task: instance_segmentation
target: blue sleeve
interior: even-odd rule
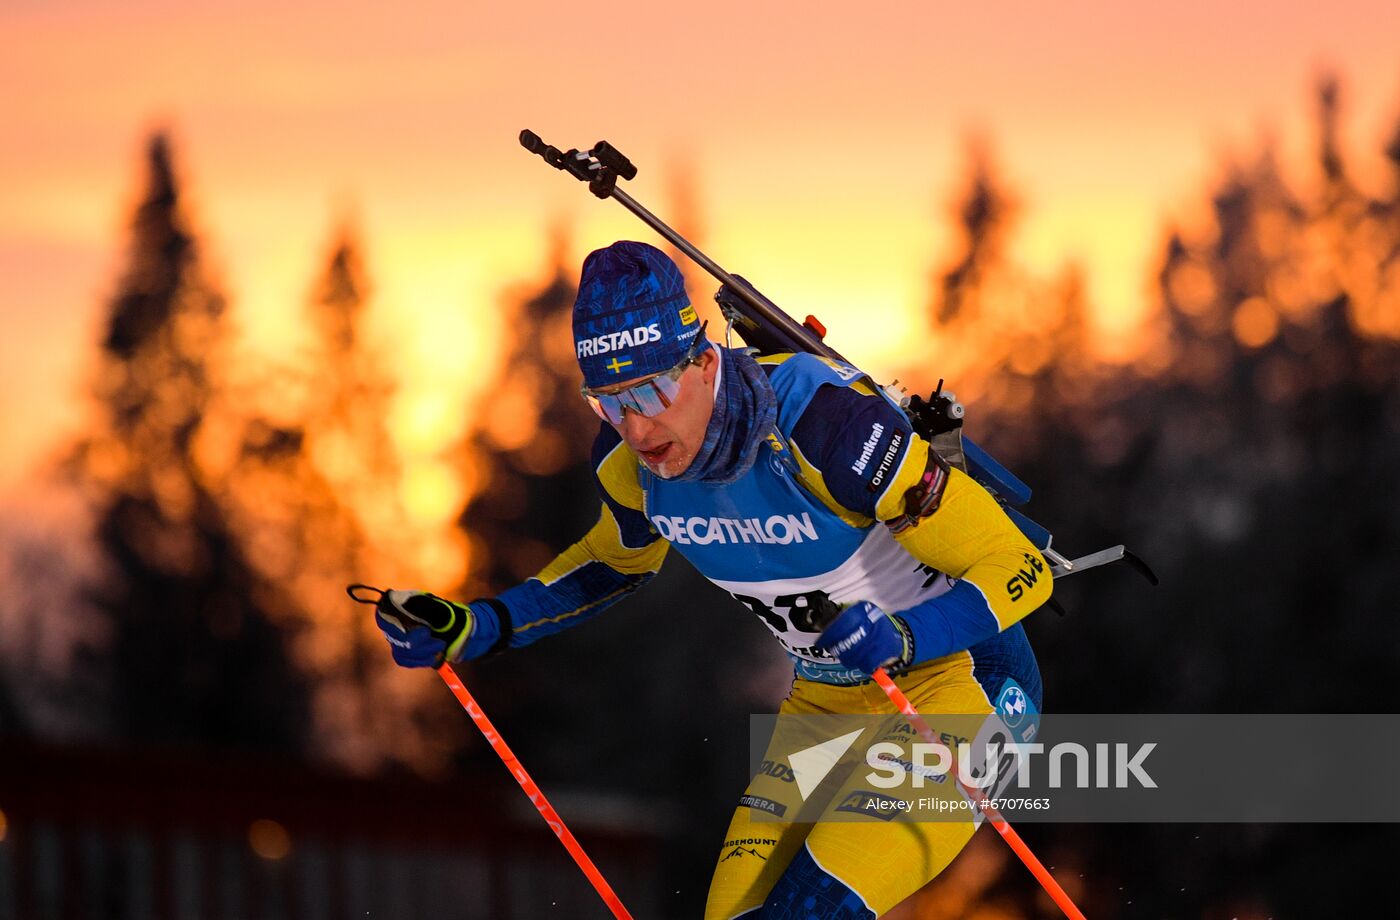
[[[824,385],[818,388],[791,432],[791,440],[807,461],[819,471],[831,496],[844,507],[859,514],[875,519],[877,504],[891,484],[911,441],[912,430],[907,417],[881,396],[863,394],[850,387]]]
[[[918,664],[966,649],[999,633],[1002,628],[980,588],[970,581],[963,580],[958,582],[947,592],[896,614],[909,628],[913,642],[913,652],[910,664]]]
[[[503,592],[495,598],[472,601],[469,606],[478,620],[465,649],[464,658],[474,658],[509,647],[522,647],[544,637],[586,622],[650,580],[654,573],[630,574],[622,573],[601,562],[590,561],[555,581],[548,583],[532,578]]]

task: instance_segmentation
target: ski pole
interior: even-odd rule
[[[547,824],[567,850],[614,916],[620,920],[632,920],[632,916],[540,790],[502,738],[450,665],[444,662],[437,671],[542,816]]]
[[[566,826],[562,819],[527,772],[448,662],[444,662],[434,668],[497,754],[612,913],[619,920],[634,920],[630,913]],[[358,583],[347,586],[346,593],[354,602],[376,607],[387,592],[372,586]]]
[[[1072,920],[1085,920],[1084,915],[1018,834],[992,804],[982,796],[979,806],[983,814],[1035,877],[1063,913]],[[930,727],[889,675],[884,668],[877,668],[872,676],[891,701],[926,741],[938,747],[947,748],[937,738]],[[979,790],[963,785],[964,790],[976,797]],[[961,784],[961,779],[954,773],[955,780]]]

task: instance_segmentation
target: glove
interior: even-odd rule
[[[912,638],[903,623],[868,601],[860,601],[847,608],[823,631],[814,646],[835,656],[844,666],[856,669],[868,675],[881,667],[895,668],[905,666],[913,658]]]
[[[439,667],[444,661],[457,662],[475,626],[475,618],[469,607],[451,602],[430,593],[404,590],[386,590],[375,605],[376,622],[390,645],[394,661],[402,667]]]

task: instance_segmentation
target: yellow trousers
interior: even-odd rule
[[[858,769],[828,799],[821,816],[809,824],[760,818],[753,806],[741,804],[734,813],[712,880],[705,913],[706,920],[729,920],[761,905],[804,843],[819,867],[857,893],[875,915],[883,914],[939,874],[971,838],[976,826],[968,821],[898,821],[888,815],[826,820],[834,811],[869,787]],[[972,657],[966,651],[930,662],[894,679],[919,712],[935,718],[938,713],[980,715],[993,713],[993,705],[973,675]],[[886,694],[873,682],[844,688],[797,678],[778,715],[864,714],[893,716],[892,725],[901,720]],[[742,801],[776,801],[790,794],[791,772],[783,768],[784,755],[775,751],[767,759],[778,766],[753,778]]]

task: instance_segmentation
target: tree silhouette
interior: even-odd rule
[[[958,321],[975,321],[984,313],[984,286],[995,277],[1007,271],[1007,242],[1017,207],[994,173],[989,148],[984,140],[974,140],[968,144],[969,170],[967,189],[955,207],[959,232],[959,252],[952,265],[940,271],[935,278],[935,295],[931,310],[932,322],[942,328]]]
[[[1154,591],[1122,572],[1089,573],[1056,585],[1071,614],[1062,620],[1039,613],[1027,624],[1046,675],[1046,706],[1058,711],[1359,711],[1380,705],[1397,662],[1400,626],[1390,614],[1396,579],[1386,551],[1400,539],[1400,512],[1383,481],[1400,459],[1400,389],[1396,375],[1400,280],[1391,267],[1400,239],[1394,204],[1397,182],[1383,196],[1369,196],[1352,177],[1337,133],[1343,96],[1339,81],[1326,76],[1317,87],[1316,192],[1302,193],[1285,180],[1268,145],[1244,163],[1228,164],[1204,200],[1202,227],[1170,232],[1158,276],[1159,315],[1147,328],[1164,359],[1142,369],[1101,367],[1082,359],[1072,283],[1061,291],[999,267],[1028,292],[1042,323],[1031,334],[1050,346],[1047,364],[1016,361],[1028,345],[1025,330],[982,313],[974,330],[957,326],[996,278],[970,269],[991,261],[970,249],[935,286],[934,301],[962,306],[936,311],[966,344],[999,336],[1009,347],[977,352],[988,380],[969,407],[969,429],[1037,490],[1029,512],[1056,532],[1056,546],[1070,552],[1121,541],[1143,553],[1164,578]],[[1046,826],[1027,834],[1061,868],[1094,866],[1095,880],[1083,907],[1092,915],[1124,912],[1114,881],[1124,885],[1146,912],[1195,914],[1251,903],[1279,909],[1321,901],[1300,879],[1345,878],[1384,832],[1316,833],[1283,828],[1105,828],[1092,832]],[[1008,863],[999,898],[1021,891],[1010,911],[1034,914],[1033,887]],[[983,208],[964,208],[964,239],[976,242]],[[988,198],[986,174],[976,173],[964,200]],[[1162,875],[1194,882],[1186,899],[1161,882]],[[1233,884],[1201,879],[1200,865],[1206,865]],[[1346,900],[1328,895],[1330,913]]]
[[[580,537],[597,517],[597,505],[587,460],[598,421],[579,396],[571,334],[571,309],[576,290],[575,267],[567,263],[568,237],[557,227],[552,234],[544,282],[537,287],[510,292],[512,339],[500,349],[504,357],[498,382],[481,408],[479,427],[470,435],[466,448],[473,491],[458,522],[471,543],[469,572],[462,591],[469,596],[497,591],[537,573],[558,552]]]
[[[431,771],[461,741],[461,731],[429,718],[422,704],[430,691],[396,670],[370,614],[344,597],[344,585],[367,579],[386,585],[416,584],[419,580],[411,563],[413,528],[405,520],[399,496],[400,464],[387,426],[394,388],[387,372],[391,356],[365,337],[364,324],[369,287],[354,229],[344,224],[337,232],[305,308],[312,339],[290,365],[260,367],[245,392],[225,401],[222,414],[237,431],[233,452],[220,467],[221,500],[260,577],[283,588],[272,616],[295,633],[295,660],[310,688],[317,754],[363,771],[391,760]]]
[[[269,620],[264,602],[279,596],[279,588],[261,581],[249,564],[209,486],[199,455],[206,411],[215,401],[226,334],[225,299],[203,276],[196,239],[187,228],[167,137],[160,133],[148,143],[146,191],[134,215],[127,267],[118,292],[109,304],[95,389],[97,407],[92,430],[76,448],[69,466],[94,505],[97,539],[107,568],[106,577],[91,586],[91,600],[111,627],[106,648],[111,722],[118,736],[139,741],[233,745],[290,751],[300,750],[307,723],[305,690],[286,654],[287,633]]]

